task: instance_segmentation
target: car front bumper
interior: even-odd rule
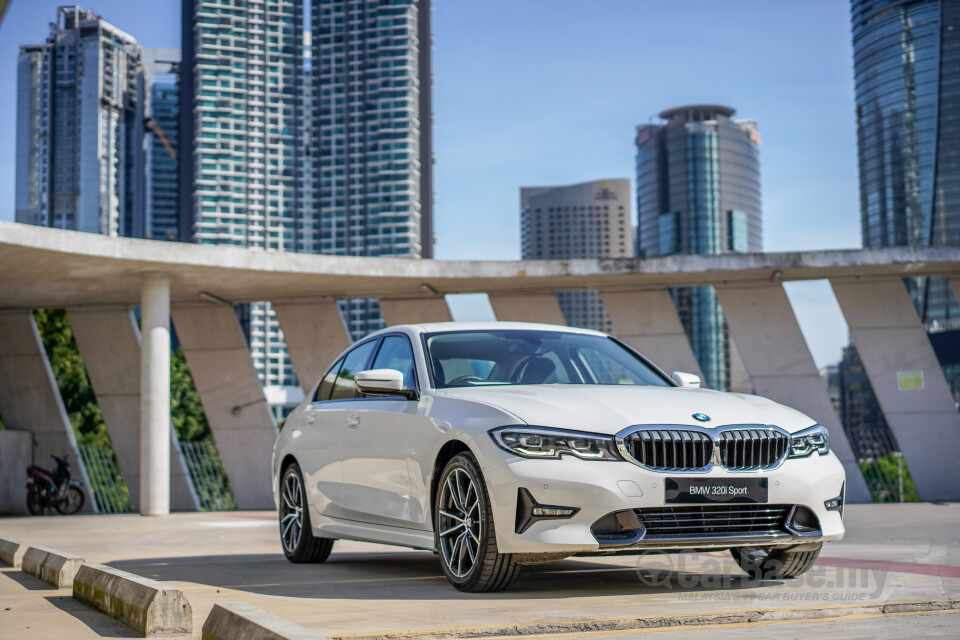
[[[842,510],[828,509],[824,502],[842,496],[845,479],[843,467],[834,454],[787,460],[773,470],[758,472],[730,472],[716,466],[707,473],[688,474],[652,471],[626,461],[587,461],[567,456],[559,460],[538,460],[522,458],[503,451],[484,433],[473,441],[489,492],[494,517],[498,547],[501,553],[544,554],[613,553],[646,549],[721,548],[743,546],[787,546],[842,539],[844,532]],[[704,535],[700,532],[668,538],[642,535],[626,536],[619,540],[595,536],[591,527],[604,517],[618,512],[695,507],[691,505],[665,504],[665,480],[670,477],[724,478],[764,477],[768,479],[768,505],[782,505],[794,515],[793,508],[807,508],[816,518],[818,526],[814,530],[785,525],[775,534],[751,535]],[[578,509],[571,517],[537,519],[522,528],[518,514],[518,501],[522,503],[520,489],[525,489],[537,504]],[[520,511],[528,510],[528,505],[521,504]]]

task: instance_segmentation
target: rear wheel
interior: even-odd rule
[[[43,514],[45,507],[43,498],[38,490],[32,485],[28,490],[26,501],[27,510],[30,514],[35,516]]]
[[[330,555],[334,539],[315,537],[312,533],[307,499],[301,472],[296,462],[287,467],[281,477],[279,492],[280,501],[279,518],[281,541],[284,553],[288,560],[294,563],[317,563],[325,561]]]
[[[470,453],[461,453],[449,461],[441,476],[435,504],[435,529],[441,566],[449,582],[459,590],[467,592],[487,592],[504,590],[519,577],[520,566],[511,555],[498,553],[494,522],[488,493],[476,459]]]
[[[765,548],[755,548],[743,547],[730,549],[731,554],[737,563],[752,579],[759,580],[794,578],[800,576],[812,567],[820,553],[822,545],[818,545],[814,550],[793,551],[788,548],[769,547]]]
[[[56,504],[56,509],[62,514],[73,514],[78,512],[83,506],[85,499],[83,491],[79,488],[71,485],[67,490],[67,494],[64,499]]]

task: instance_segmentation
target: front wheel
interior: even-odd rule
[[[334,540],[327,538],[320,538],[313,535],[310,521],[308,504],[301,472],[297,464],[294,463],[286,467],[282,475],[279,490],[280,499],[279,520],[281,541],[284,553],[288,560],[294,563],[317,563],[325,561],[330,555]]]
[[[83,491],[79,488],[75,486],[69,486],[66,495],[63,500],[57,502],[56,507],[57,511],[66,515],[77,513],[83,507],[85,499]]]
[[[435,530],[441,566],[449,582],[457,589],[467,592],[488,592],[504,590],[519,577],[520,566],[511,555],[498,553],[493,516],[488,493],[476,459],[469,453],[460,453],[449,461],[441,476],[435,504]]]
[[[737,563],[752,579],[761,580],[792,578],[798,577],[810,569],[814,564],[820,553],[822,545],[817,545],[813,550],[794,551],[789,548],[778,548],[774,547],[760,548],[743,547],[730,549],[731,554]]]

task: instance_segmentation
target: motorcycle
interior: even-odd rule
[[[42,515],[50,506],[62,514],[72,514],[78,512],[83,506],[85,499],[82,483],[71,478],[67,456],[60,458],[56,456],[51,456],[56,462],[57,468],[55,473],[31,464],[27,469],[27,509],[31,515]]]

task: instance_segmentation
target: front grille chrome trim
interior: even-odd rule
[[[697,474],[708,473],[716,466],[732,472],[760,472],[773,470],[781,465],[789,453],[790,433],[774,425],[750,424],[732,424],[713,428],[690,425],[635,425],[622,430],[615,435],[616,446],[624,459],[647,470],[680,474]]]

